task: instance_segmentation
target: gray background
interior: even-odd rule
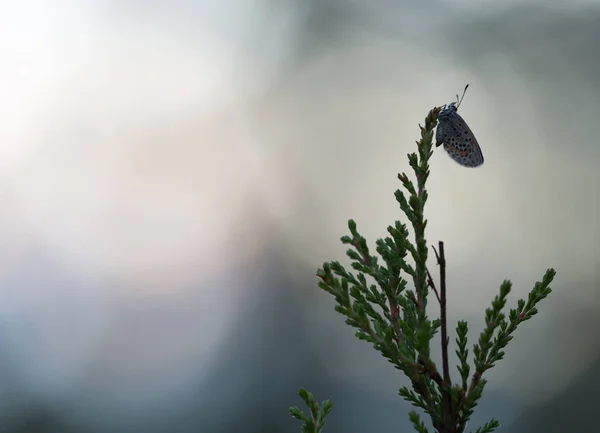
[[[506,277],[513,281],[512,306],[550,266],[558,270],[553,293],[540,307],[540,315],[522,326],[503,361],[488,374],[489,385],[470,427],[496,416],[502,423],[501,432],[595,432],[600,369],[598,272],[600,149],[596,139],[600,117],[600,5],[597,1],[541,2],[443,1],[257,0],[151,2],[132,1],[61,1],[0,4],[0,201],[0,427],[7,432],[296,432],[300,425],[286,414],[288,406],[302,404],[295,394],[300,385],[334,402],[327,432],[408,431],[407,406],[396,394],[405,379],[346,326],[328,296],[316,287],[315,269],[327,260],[345,260],[339,237],[346,233],[346,220],[353,217],[368,240],[385,235],[385,227],[401,216],[393,197],[398,172],[408,170],[406,153],[414,151],[419,126],[430,108],[452,101],[468,82],[471,86],[460,109],[478,138],[486,159],[484,167],[469,171],[452,162],[440,149],[433,154],[428,213],[430,244],[444,239],[448,256],[449,314],[452,327],[460,317],[469,320],[474,339],[483,324],[483,312]]]

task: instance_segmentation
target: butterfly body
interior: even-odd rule
[[[473,133],[462,117],[457,113],[460,100],[458,104],[453,102],[443,107],[438,116],[438,124],[436,132],[436,147],[442,145],[451,158],[459,164],[466,167],[477,167],[482,165],[484,161],[483,155],[479,145]]]

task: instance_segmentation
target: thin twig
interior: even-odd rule
[[[428,269],[426,269],[428,277],[428,283],[431,289],[433,290],[439,303],[441,304],[441,300],[431,275]]]
[[[432,245],[432,249],[433,249],[436,256],[437,263],[439,264],[440,262],[440,257],[437,250],[436,250],[435,246]]]
[[[436,255],[440,269],[440,297],[441,323],[442,351],[443,371],[444,381],[447,385],[451,384],[450,372],[449,371],[448,348],[449,342],[447,332],[447,315],[446,280],[446,263],[444,251],[444,243],[439,240],[439,256],[436,250]]]
[[[439,252],[434,249],[440,270],[440,314],[441,326],[442,360],[444,389],[441,390],[443,395],[444,415],[445,426],[448,432],[454,431],[451,427],[454,423],[454,415],[452,409],[452,402],[450,393],[451,381],[449,369],[449,364],[448,347],[449,341],[447,333],[447,316],[446,277],[446,264],[444,246],[443,242],[439,240]]]

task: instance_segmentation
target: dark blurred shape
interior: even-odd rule
[[[513,423],[507,427],[506,431],[517,433],[541,432],[550,433],[587,433],[598,430],[598,402],[600,402],[600,379],[597,374],[600,369],[600,356],[585,372],[575,378],[564,391],[549,401],[529,408]]]
[[[31,402],[15,410],[10,416],[2,420],[0,430],[4,433],[84,433],[85,430],[73,424],[71,420],[62,412],[46,404]]]

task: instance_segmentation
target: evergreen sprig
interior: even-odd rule
[[[428,197],[425,185],[430,173],[429,167],[434,131],[441,108],[437,107],[430,111],[425,120],[425,127],[420,126],[421,137],[417,144],[418,153],[408,154],[408,161],[415,175],[416,185],[405,173],[397,174],[404,190],[395,190],[395,197],[412,230],[412,239],[407,225],[397,221],[387,228],[388,236],[375,242],[376,255],[371,253],[367,241],[359,232],[355,220],[348,220],[349,234],[341,238],[342,244],[350,246],[346,254],[351,260],[352,272],[336,261],[326,262],[317,272],[319,287],[332,295],[336,302],[335,310],[346,317],[346,323],[357,330],[355,336],[370,343],[396,368],[402,371],[410,380],[411,388],[404,386],[399,389],[400,396],[429,415],[434,429],[439,433],[463,433],[486,384],[483,374],[503,358],[505,349],[518,325],[537,314],[537,304],[551,292],[550,284],[555,276],[554,269],[548,269],[541,281],[536,283],[526,300],[519,300],[516,308],[511,309],[506,317],[504,310],[512,285],[510,281],[504,281],[490,307],[485,310],[485,326],[473,348],[473,375],[469,361],[467,321],[458,321],[456,342],[460,382],[453,385],[449,371],[446,307],[446,262],[443,242],[439,242],[437,250],[433,248],[439,269],[439,291],[427,267],[429,251],[425,235],[427,223],[424,212]],[[327,399],[320,408],[311,394],[301,388],[298,392],[312,412],[310,418],[295,407],[289,409],[292,416],[303,421],[302,432],[319,432],[323,427],[325,417],[331,409],[331,403]],[[431,340],[441,331],[442,373],[430,356]],[[426,309],[430,290],[434,293],[440,308],[440,318],[429,319]],[[410,411],[409,418],[417,433],[428,433],[427,429],[416,411]],[[501,424],[492,418],[475,433],[491,433]]]
[[[320,433],[325,424],[325,418],[329,413],[331,411],[332,405],[331,401],[325,400],[320,406],[312,394],[301,387],[297,393],[303,400],[310,410],[310,416],[306,414],[297,407],[291,407],[289,410],[291,416],[299,420],[303,421],[302,429],[302,433]]]

